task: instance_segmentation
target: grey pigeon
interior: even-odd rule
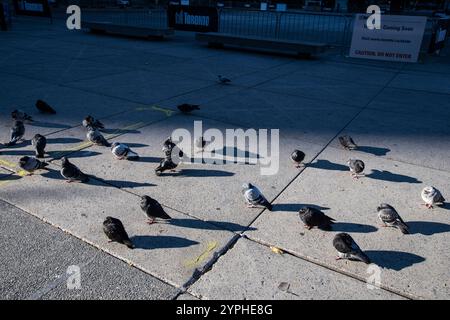
[[[382,226],[387,227],[385,226],[397,228],[404,234],[409,234],[408,226],[406,224],[402,219],[398,213],[393,207],[388,204],[384,203],[382,203],[378,208],[377,206],[378,217],[382,223]]]
[[[353,150],[357,148],[357,146],[353,139],[348,135],[343,135],[345,136],[340,136],[338,139],[341,145],[342,146],[347,150]]]
[[[51,114],[56,114],[56,112],[49,104],[44,101],[39,99],[40,100],[37,100],[35,105],[38,110],[42,113]]]
[[[260,205],[266,208],[270,211],[272,210],[272,206],[259,190],[258,188],[254,186],[250,183],[247,183],[243,184],[242,189],[243,194],[248,206],[252,208],[258,206],[256,205]]]
[[[31,142],[35,149],[36,157],[39,158],[43,158],[45,153],[45,149],[47,141],[45,137],[39,134],[36,134],[33,138]]]
[[[155,169],[155,174],[159,176],[160,175],[165,171],[169,170],[173,171],[177,166],[177,164],[172,161],[172,159],[171,154],[172,150],[166,150],[165,153],[165,157],[162,161],[161,159],[159,166]]]
[[[347,164],[349,167],[351,174],[354,177],[352,178],[358,179],[359,177],[359,176],[363,175],[362,172],[364,171],[365,165],[363,161],[361,160],[353,159],[349,159],[351,160],[348,160]]]
[[[300,218],[308,230],[314,227],[318,227],[320,229],[330,231],[331,229],[331,225],[336,220],[326,215],[321,211],[315,208],[311,207],[305,207],[299,210],[299,214]]]
[[[12,119],[18,121],[27,121],[32,122],[33,120],[31,116],[24,112],[16,109],[17,110],[12,111],[11,114]]]
[[[305,153],[297,149],[293,151],[291,155],[291,159],[294,163],[297,168],[299,168],[301,164],[305,158]]]
[[[15,145],[18,141],[22,139],[25,133],[25,127],[22,121],[15,121],[12,128],[10,130],[10,141],[4,145],[7,146],[11,146]]]
[[[227,78],[220,75],[218,75],[218,79],[219,83],[223,84],[227,84],[231,82],[231,80]]]
[[[111,147],[111,151],[114,156],[118,159],[121,160],[125,159],[130,161],[137,160],[139,159],[139,155],[135,152],[130,149],[127,145],[118,142],[114,142]]]
[[[425,203],[426,208],[433,208],[433,205],[440,204],[444,204],[446,200],[444,198],[439,190],[432,186],[427,186],[422,190],[421,195],[422,198]]]
[[[88,115],[84,120],[83,118],[82,125],[87,128],[88,126],[95,128],[102,130],[105,128],[103,123],[96,119],[95,119],[90,115]]]
[[[337,250],[338,254],[337,260],[343,259],[356,260],[361,261],[367,264],[370,264],[370,260],[368,256],[363,252],[350,235],[346,233],[337,233],[333,240],[333,247]]]
[[[78,182],[82,182],[84,183],[89,181],[89,177],[85,174],[77,167],[74,164],[70,163],[67,157],[62,157],[61,162],[62,160],[62,167],[60,171],[62,176],[66,179],[69,183],[74,181]]]
[[[105,234],[108,238],[110,242],[117,242],[125,245],[129,248],[133,250],[134,246],[129,237],[122,223],[119,219],[107,216],[103,223],[103,230]]]
[[[86,135],[89,141],[97,145],[102,146],[110,147],[111,146],[109,143],[100,132],[97,128],[91,126],[87,126],[88,130],[87,135]]]
[[[165,211],[161,205],[158,201],[146,195],[145,195],[141,197],[140,208],[141,206],[141,208],[149,219],[148,224],[153,224],[156,220],[157,218],[165,220],[170,220],[171,218]]]
[[[41,161],[33,157],[26,156],[19,158],[19,165],[22,169],[31,173],[35,171],[35,170],[44,169],[49,165],[48,163]]]
[[[199,105],[184,103],[182,104],[177,106],[177,107],[182,113],[187,114],[195,110],[200,110]]]

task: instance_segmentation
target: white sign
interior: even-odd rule
[[[418,57],[427,19],[426,17],[414,16],[399,16],[381,15],[381,29],[368,29],[366,23],[370,15],[362,14],[356,15],[349,57],[402,62],[417,62]]]
[[[267,9],[267,3],[263,2],[261,2],[260,5],[260,10],[262,11],[266,11]]]
[[[181,0],[181,5],[189,6],[189,0]]]

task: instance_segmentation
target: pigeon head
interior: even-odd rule
[[[424,194],[429,194],[433,193],[434,189],[434,187],[430,186],[428,186],[424,188],[423,191]]]
[[[253,185],[250,183],[244,183],[242,186],[242,188],[244,191],[249,189],[253,188]]]
[[[390,205],[385,203],[381,203],[377,208],[377,212],[378,211],[385,209],[392,209],[392,205],[391,207]]]
[[[104,223],[114,222],[112,221],[115,219],[109,216],[107,216],[104,221]]]
[[[63,166],[67,164],[69,164],[69,159],[68,161],[67,157],[62,157],[61,160]]]
[[[299,215],[302,216],[303,215],[308,211],[308,207],[304,207],[299,210]]]
[[[19,160],[19,163],[22,165],[26,164],[29,160],[31,158],[27,156],[23,156],[25,157],[21,157]]]
[[[152,198],[146,195],[145,195],[141,197],[141,203],[142,205],[146,205],[151,199]]]
[[[20,112],[16,109],[12,111],[11,114],[13,117],[17,115],[17,114]]]
[[[111,149],[112,149],[119,145],[121,143],[117,142],[115,142],[111,145]]]

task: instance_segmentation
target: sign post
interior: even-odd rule
[[[358,14],[355,18],[354,27],[349,57],[402,62],[417,62],[426,24],[427,18],[420,16],[401,16],[381,15],[381,29],[368,29],[366,23],[370,15],[364,14]]]

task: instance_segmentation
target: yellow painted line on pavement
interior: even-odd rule
[[[218,242],[216,241],[212,241],[207,244],[207,246],[206,250],[201,253],[198,257],[193,260],[188,261],[185,263],[186,267],[187,267],[191,268],[196,266],[203,262],[209,255],[218,245]]]
[[[16,164],[9,161],[8,160],[0,159],[0,165],[2,165],[6,167],[14,170],[18,175],[23,177],[24,176],[28,175],[28,172],[22,169],[20,169],[17,171],[16,171],[17,167],[17,165]]]
[[[171,115],[177,111],[175,111],[170,109],[164,108],[154,105],[153,107],[152,105],[152,108],[153,110],[161,112],[166,114],[167,117],[173,116]]]

